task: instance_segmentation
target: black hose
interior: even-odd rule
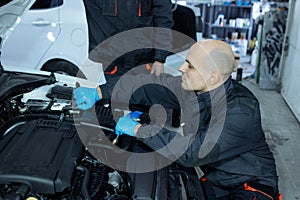
[[[29,192],[30,188],[28,185],[24,184],[22,184],[18,189],[16,192],[14,197],[13,200],[21,200],[25,197],[28,192]]]
[[[77,166],[77,168],[76,169],[84,174],[83,183],[82,181],[81,190],[83,200],[91,200],[91,198],[88,191],[88,185],[90,173],[89,173],[88,169],[82,166]]]
[[[22,198],[20,194],[19,194],[15,195],[16,196],[12,199],[15,200],[22,200]]]
[[[104,184],[105,174],[106,174],[106,170],[105,166],[101,164],[97,167],[92,167],[90,170],[90,190],[91,196],[92,198],[96,196],[100,191]]]

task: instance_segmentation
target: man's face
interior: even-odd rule
[[[202,51],[199,52],[199,47],[193,46],[192,46],[186,58],[186,61],[180,66],[178,70],[182,72],[182,82],[181,84],[184,90],[192,90],[204,92],[208,91],[207,83],[207,79],[209,75],[204,66],[205,62],[206,61],[203,60],[208,58],[206,52],[201,53]]]

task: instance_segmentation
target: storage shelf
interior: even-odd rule
[[[252,27],[239,27],[235,26],[223,25],[224,26],[216,25],[209,25],[210,27],[215,28],[223,28],[238,29],[249,29]]]
[[[229,5],[219,4],[203,3],[196,5],[200,8],[203,25],[203,37],[210,38],[217,36],[217,38],[231,38],[231,34],[234,32],[242,33],[246,33],[246,40],[250,41],[252,34],[253,19],[252,12],[252,5]],[[229,21],[234,19],[238,19],[242,19],[246,20],[247,26],[243,26],[239,24],[239,26],[230,26]],[[220,13],[223,13],[224,17],[223,19],[227,23],[221,26],[215,23]],[[236,20],[236,25],[238,24]]]
[[[250,5],[232,5],[218,4],[208,4],[208,6],[217,6],[224,7],[239,8],[247,8],[245,9],[249,8],[247,9],[252,9],[252,6]]]

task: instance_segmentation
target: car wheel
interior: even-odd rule
[[[72,63],[65,61],[62,60],[58,61],[51,61],[47,63],[43,66],[42,70],[46,71],[53,72],[61,74],[64,74],[76,77],[85,78],[86,78],[84,74],[73,64]]]

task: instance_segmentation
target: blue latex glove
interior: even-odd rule
[[[126,134],[131,136],[135,136],[134,131],[135,128],[139,123],[131,118],[131,117],[127,115],[122,117],[118,120],[117,126],[116,124],[115,131],[117,135],[119,135]]]
[[[90,109],[100,98],[99,96],[96,88],[78,87],[73,92],[74,98],[76,102],[78,108],[84,110]]]

